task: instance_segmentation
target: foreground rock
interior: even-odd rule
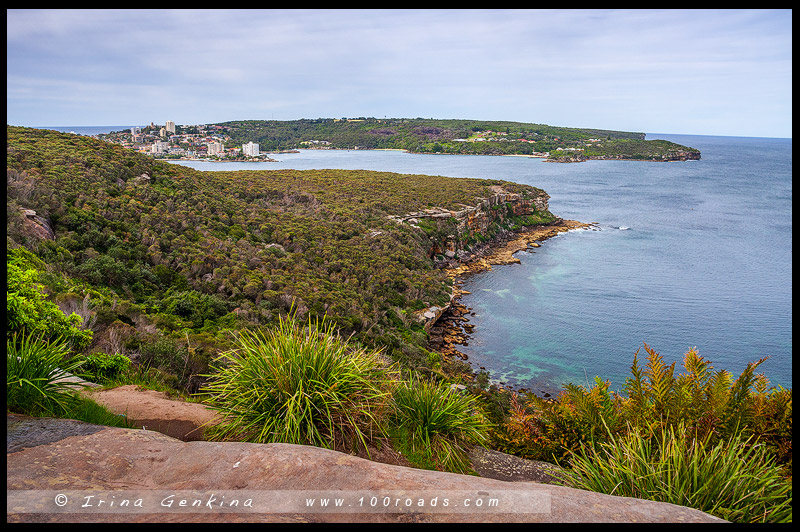
[[[720,522],[715,518],[699,511],[668,504],[605,495],[535,482],[512,482],[383,464],[320,448],[283,444],[185,442],[151,431],[103,427],[70,420],[28,418],[9,414],[7,418],[7,518],[9,522],[496,522]],[[329,499],[329,506],[319,507],[323,498]]]

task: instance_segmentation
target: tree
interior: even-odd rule
[[[77,352],[90,345],[93,331],[81,329],[83,319],[73,312],[67,317],[55,303],[47,300],[42,285],[38,283],[39,272],[30,264],[39,259],[23,248],[7,249],[7,339],[18,333],[38,336],[44,341],[53,341],[61,337]]]

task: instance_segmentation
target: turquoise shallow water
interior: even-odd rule
[[[748,362],[771,356],[760,368],[774,385],[792,386],[792,349],[792,224],[791,139],[692,136],[648,134],[647,139],[662,138],[701,149],[701,161],[664,163],[619,161],[592,161],[576,164],[551,164],[538,159],[513,157],[416,155],[381,151],[302,151],[298,154],[280,154],[276,163],[180,163],[202,170],[297,168],[350,168],[464,177],[499,178],[537,186],[549,192],[551,211],[561,217],[599,224],[596,231],[573,231],[551,239],[535,251],[518,253],[522,264],[497,267],[491,272],[471,277],[463,287],[472,293],[461,300],[476,313],[469,319],[476,328],[464,350],[473,365],[486,367],[492,379],[541,391],[556,391],[565,381],[583,384],[597,375],[612,381],[612,388],[618,390],[628,375],[634,352],[646,342],[669,361],[681,362],[683,353],[694,346],[719,369],[726,369],[738,375]]]

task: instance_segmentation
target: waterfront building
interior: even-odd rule
[[[208,149],[207,153],[209,156],[214,155],[219,155],[224,153],[224,148],[222,143],[218,142],[212,142],[208,143]]]
[[[242,144],[242,151],[243,155],[248,156],[252,156],[254,157],[259,155],[259,144],[254,143],[251,141],[246,144]]]

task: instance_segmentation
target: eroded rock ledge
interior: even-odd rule
[[[718,522],[722,520],[696,510],[664,503],[612,496],[535,482],[513,482],[383,464],[316,447],[282,444],[185,442],[151,431],[93,426],[76,421],[7,415],[7,522],[621,522]],[[385,494],[414,498],[411,508],[383,507],[382,502],[364,512],[367,506],[352,497],[360,495],[382,501]],[[466,509],[456,501],[466,494],[485,500],[495,497],[505,509]],[[216,496],[214,504],[195,507],[161,506],[160,502],[171,493],[206,502]],[[340,508],[309,508],[305,500],[326,495],[343,497],[345,502]],[[119,507],[122,497],[144,499],[143,507]],[[238,509],[222,504],[223,493],[229,502],[234,499],[244,501]],[[93,490],[92,506],[85,508],[87,490]],[[57,507],[56,496],[68,494],[68,501]],[[428,506],[418,507],[416,501],[425,496]],[[453,500],[446,511],[442,505],[444,497]],[[435,509],[429,502],[437,494],[439,505]],[[105,509],[97,505],[102,496],[107,500]],[[534,501],[528,505],[508,503],[521,500]],[[253,508],[243,506],[249,497]]]

